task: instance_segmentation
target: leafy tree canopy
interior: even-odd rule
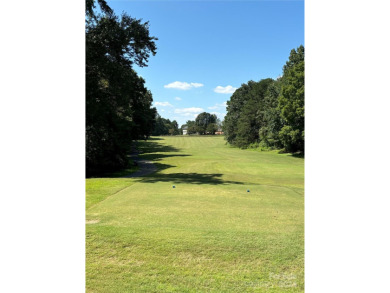
[[[299,151],[304,153],[304,47],[300,46],[297,50],[293,49],[290,54],[290,57],[284,68],[284,81],[279,98],[279,107],[281,111],[281,116],[285,123],[285,126],[281,129],[280,136],[287,151],[295,152]]]
[[[124,13],[121,17],[117,17],[103,0],[97,1],[104,14],[98,16],[94,11],[94,2],[87,0],[86,5],[86,160],[87,174],[112,170],[125,167],[128,163],[127,155],[132,140],[146,137],[150,135],[155,122],[156,109],[151,107],[153,101],[151,92],[146,89],[145,82],[131,67],[134,63],[142,67],[147,65],[148,58],[156,53],[155,37],[149,35],[148,23],[143,23],[139,20],[133,18]]]
[[[203,112],[198,115],[195,120],[195,123],[197,131],[200,134],[205,134],[208,132],[207,129],[210,124],[215,124],[217,121],[217,117],[215,114],[211,114],[206,112]],[[209,130],[213,129],[214,128],[209,128]],[[213,132],[214,135],[215,131],[210,131]]]
[[[227,103],[227,114],[225,118],[224,127],[225,136],[229,143],[239,147],[244,148],[253,143],[258,142],[259,138],[259,130],[262,126],[264,118],[264,114],[266,110],[265,105],[265,98],[268,92],[268,88],[274,81],[271,79],[264,79],[258,82],[249,81],[248,84],[244,84],[234,92],[231,98]]]
[[[156,116],[156,122],[152,135],[160,136],[161,135],[177,135],[181,134],[176,120],[171,121],[168,119],[162,118],[158,113]]]
[[[251,146],[260,146],[268,148],[283,148],[287,151],[292,152],[304,152],[304,47],[301,46],[296,49],[291,50],[290,56],[283,68],[283,76],[277,80],[269,79],[263,79],[258,82],[250,81],[246,84],[242,84],[233,94],[227,104],[227,113],[223,124],[223,128],[226,140],[232,145],[244,148]]]

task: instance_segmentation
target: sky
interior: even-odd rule
[[[175,120],[181,125],[188,120],[194,120],[199,113],[206,112],[216,114],[222,121],[226,113],[226,103],[237,88],[251,80],[256,81],[266,78],[276,78],[281,75],[283,66],[287,60],[292,49],[304,44],[304,1],[172,1],[139,1],[114,0],[106,2],[119,16],[123,11],[135,18],[149,21],[150,35],[157,37],[157,54],[149,58],[148,67],[140,68],[135,66],[135,70],[145,79],[147,88],[152,92],[155,107],[163,118]]]

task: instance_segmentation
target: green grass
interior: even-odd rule
[[[134,179],[128,178],[91,178],[86,180],[86,208],[87,210],[92,206],[102,201],[108,197],[108,196],[113,195],[118,192],[130,186],[134,183]]]
[[[140,143],[143,158],[154,161],[160,171],[142,179],[99,178],[87,179],[86,274],[87,292],[304,292],[304,159],[274,152],[257,152],[232,148],[226,145],[222,137],[163,137]]]

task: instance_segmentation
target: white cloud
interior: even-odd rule
[[[196,114],[192,113],[184,113],[180,115],[187,117],[191,117],[195,118],[201,113],[194,113]]]
[[[187,114],[198,114],[204,111],[204,109],[202,108],[192,107],[190,108],[183,108],[179,109],[179,108],[174,110],[174,111],[176,114],[180,114],[186,116],[190,116]]]
[[[208,107],[208,109],[218,109],[218,106],[210,106],[212,107]]]
[[[214,90],[214,92],[219,93],[227,94],[231,94],[235,92],[234,91],[238,88],[235,88],[233,87],[229,85],[225,87],[219,86],[217,86]]]
[[[154,102],[154,105],[157,106],[161,106],[165,107],[166,106],[173,107],[173,105],[172,105],[168,102]]]
[[[164,88],[171,88],[183,90],[188,90],[192,88],[196,88],[201,87],[204,85],[200,83],[190,83],[184,82],[176,81],[164,86]]]
[[[191,87],[192,86],[196,88],[204,86],[202,83],[191,83]]]
[[[175,100],[179,100],[177,101],[183,100],[179,97],[175,97]]]
[[[195,119],[199,113],[204,112],[203,108],[193,107],[189,108],[178,108],[174,110],[175,115],[176,114],[178,114],[182,117],[187,117],[187,119]]]

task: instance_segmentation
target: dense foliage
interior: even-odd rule
[[[196,121],[189,120],[185,123],[187,124],[182,125],[182,127],[180,128],[185,129],[186,127],[187,131],[187,134],[196,134],[197,132],[197,128],[195,122]]]
[[[297,50],[293,49],[288,60],[283,68],[283,76],[275,80],[269,78],[261,80],[258,82],[250,81],[246,84],[242,84],[233,94],[227,104],[227,114],[224,121],[224,132],[226,140],[232,145],[242,148],[246,148],[252,146],[259,146],[269,148],[283,148],[289,152],[304,152],[304,47],[300,46]]]
[[[196,129],[198,133],[203,135],[207,133],[208,134],[214,134],[216,130],[216,127],[217,117],[215,114],[211,114],[206,112],[203,112],[198,115],[195,120]]]
[[[146,66],[150,55],[156,53],[155,37],[149,36],[148,22],[143,23],[139,20],[133,18],[124,13],[121,17],[117,17],[103,0],[98,1],[103,14],[97,16],[94,12],[94,2],[89,0],[86,3],[86,170],[88,175],[98,172],[111,170],[126,167],[128,163],[127,155],[132,140],[146,137],[150,135],[155,123],[156,109],[151,107],[153,101],[151,92],[146,89],[145,82],[132,68],[134,63],[141,67]]]
[[[281,93],[279,97],[279,107],[281,111],[281,116],[285,122],[285,124],[280,132],[280,138],[285,149],[292,152],[299,151],[304,151],[304,49],[302,45],[296,50],[291,51],[290,58],[284,67],[283,74],[284,84],[281,90]]]
[[[187,129],[187,134],[195,134],[204,135],[209,134],[214,135],[216,131],[220,128],[221,128],[221,122],[217,117],[215,114],[212,114],[205,112],[198,114],[194,121],[190,120],[187,121],[186,124],[182,125],[181,129]]]
[[[151,134],[155,136],[166,135],[177,135],[181,134],[178,124],[176,120],[170,121],[170,119],[168,119],[162,118],[158,113],[156,116],[155,122],[156,121],[154,129]]]

